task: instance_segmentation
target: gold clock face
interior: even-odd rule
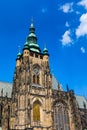
[[[37,75],[39,74],[39,70],[36,68],[34,68],[34,74]]]

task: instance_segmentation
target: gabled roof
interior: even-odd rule
[[[1,97],[1,92],[3,88],[3,95],[5,98],[7,92],[9,98],[10,96],[11,98],[12,88],[12,83],[4,82],[0,82],[0,95]]]
[[[9,98],[10,96],[11,98],[12,88],[12,83],[4,82],[0,82],[0,95],[1,97],[1,92],[3,88],[3,95],[5,98],[7,92]],[[57,80],[53,74],[52,77],[52,88],[58,90],[58,84],[59,84]],[[61,86],[60,84],[60,90],[63,91],[62,87]]]
[[[62,92],[63,90],[63,89],[60,83],[59,83],[54,75],[52,75],[52,88],[58,90],[58,85],[59,87]]]
[[[0,95],[1,97],[1,92],[3,88],[3,95],[5,98],[6,94],[7,93],[8,93],[8,97],[12,98],[11,97],[12,89],[12,83],[4,82],[0,82]],[[82,96],[77,96],[76,94],[76,98],[79,108],[84,109],[84,103],[86,107],[87,110],[87,102],[86,98]],[[54,75],[52,75],[52,88],[58,90],[58,82]],[[61,86],[60,84],[60,90],[63,91],[62,87]]]
[[[84,105],[85,106],[87,110],[87,101],[85,97],[81,96],[76,96],[76,98],[79,108],[84,109]]]

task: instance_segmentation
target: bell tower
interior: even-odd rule
[[[37,38],[35,32],[35,30],[33,22],[32,22],[29,30],[30,32],[28,36],[22,52],[22,53],[19,52],[17,56],[16,63],[16,65],[14,75],[14,80],[12,94],[12,106],[11,110],[10,127],[11,129],[24,130],[52,130],[52,88],[52,80],[50,72],[49,63],[49,56],[48,51],[46,47],[44,49],[42,53],[41,50],[37,42]]]

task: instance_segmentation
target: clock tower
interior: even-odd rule
[[[23,51],[21,55],[21,53],[18,53],[16,61],[16,66],[14,74],[14,80],[12,94],[12,102],[10,122],[10,127],[11,129],[24,130],[52,130],[52,88],[52,80],[50,72],[49,63],[49,56],[48,51],[45,47],[42,53],[41,50],[38,44],[37,43],[37,38],[35,32],[34,24],[32,23],[31,22],[30,28],[30,32],[24,45]]]

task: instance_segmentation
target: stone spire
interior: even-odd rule
[[[68,93],[69,91],[69,87],[67,83],[66,88]]]
[[[2,87],[1,93],[1,97],[3,97],[3,89]]]

